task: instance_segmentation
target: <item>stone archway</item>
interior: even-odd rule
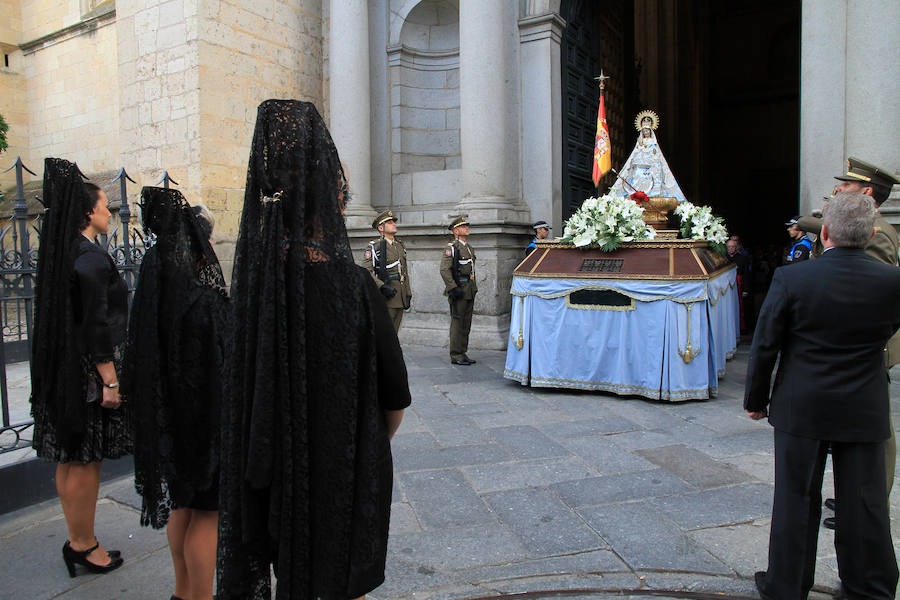
[[[388,58],[391,86],[391,154],[392,206],[399,207],[411,204],[448,204],[458,202],[460,195],[460,165],[459,24],[458,0],[422,0],[417,2],[408,1],[392,14]]]

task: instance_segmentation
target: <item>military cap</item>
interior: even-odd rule
[[[386,210],[377,215],[378,216],[373,220],[372,225],[373,229],[377,229],[379,225],[381,225],[388,221],[397,221],[397,218],[393,215],[392,210]]]
[[[462,225],[468,225],[467,215],[462,215],[455,218],[451,223],[448,228],[451,232],[455,228]]]
[[[876,166],[854,157],[847,158],[847,174],[835,177],[835,179],[842,181],[853,181],[883,186],[889,188],[896,184],[900,183],[900,179],[893,173],[885,169]]]
[[[546,221],[540,220],[536,222],[535,222],[532,228],[532,229],[536,230],[540,228],[545,228],[549,230],[553,229],[552,228]]]

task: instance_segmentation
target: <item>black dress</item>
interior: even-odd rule
[[[218,506],[219,411],[221,406],[223,338],[225,331],[225,282],[217,259],[208,239],[208,232],[178,190],[145,187],[141,193],[144,230],[156,236],[157,244],[147,251],[142,264],[132,307],[124,381],[125,391],[135,415],[135,488],[143,498],[141,524],[159,528],[165,526],[173,509],[186,508],[215,511]]]
[[[103,383],[95,364],[112,361],[120,374],[128,311],[128,289],[109,254],[83,235],[72,241],[73,259],[68,291],[71,309],[71,330],[78,355],[67,360],[77,361],[80,395],[82,403],[78,434],[71,434],[71,423],[58,417],[57,406],[63,402],[63,389],[55,401],[32,403],[35,424],[33,445],[39,457],[63,463],[72,461],[85,463],[132,454],[133,448],[129,407],[124,403],[117,409],[101,408]]]
[[[276,572],[276,599],[349,599],[365,594],[383,583],[392,485],[392,460],[383,410],[408,407],[410,399],[403,355],[384,302],[367,270],[355,266],[341,213],[343,173],[331,137],[312,104],[296,101],[268,100],[260,106],[253,142],[232,283],[233,337],[226,356],[227,380],[223,413],[217,597],[221,600],[255,600],[271,598],[271,571]]]

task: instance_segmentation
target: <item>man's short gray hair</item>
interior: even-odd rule
[[[861,248],[865,247],[871,238],[874,225],[875,213],[874,200],[870,197],[858,192],[841,192],[829,200],[824,211],[824,223],[828,230],[828,236],[835,246]]]

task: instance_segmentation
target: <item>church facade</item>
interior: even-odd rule
[[[759,196],[773,183],[796,182],[782,201],[788,213],[816,208],[849,153],[900,171],[900,151],[895,142],[900,112],[900,64],[896,60],[900,4],[889,0],[796,0],[793,13],[780,8],[784,3],[745,3],[724,17],[713,2],[675,0],[285,0],[254,2],[223,0],[0,0],[0,111],[10,126],[8,163],[18,154],[39,177],[44,156],[73,158],[88,175],[125,168],[142,185],[153,185],[167,170],[191,202],[204,202],[216,213],[218,247],[227,271],[243,200],[243,188],[256,105],[271,97],[313,101],[326,119],[346,167],[354,196],[347,217],[349,235],[359,252],[375,234],[369,225],[376,213],[390,207],[399,218],[400,234],[408,249],[413,289],[412,311],[404,318],[401,338],[419,343],[446,344],[449,313],[438,270],[452,216],[468,214],[477,255],[478,290],[471,340],[473,347],[506,348],[511,273],[522,257],[533,220],[548,220],[557,236],[574,206],[593,191],[581,172],[589,173],[597,90],[592,78],[603,68],[610,75],[607,104],[616,167],[626,157],[638,134],[631,125],[636,109],[651,108],[661,114],[663,149],[690,200],[727,206],[727,200],[704,187],[710,180],[704,159],[746,142],[732,127],[744,118],[737,100],[724,123],[706,108],[710,76],[729,72],[708,57],[718,52],[715,35],[727,36],[727,24],[768,17],[772,33],[759,52],[743,48],[790,91],[765,95],[766,106],[789,106],[779,112],[756,111],[759,122],[777,122],[796,147],[766,139],[777,182],[748,180],[739,163],[730,178]],[[786,60],[780,52],[797,54],[797,72],[779,73]],[[780,48],[778,39],[796,40],[789,49]],[[5,191],[12,181],[8,172],[0,182]],[[717,27],[698,27],[714,19]]]

